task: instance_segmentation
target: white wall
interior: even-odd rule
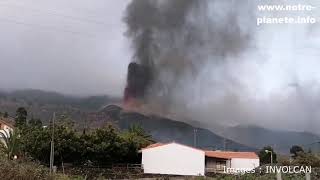
[[[232,158],[231,161],[231,168],[239,169],[243,168],[247,169],[251,169],[250,170],[255,168],[259,166],[259,159],[253,159],[237,158]]]
[[[12,131],[14,130],[10,127],[4,124],[3,125],[2,129],[0,129],[0,132],[2,132],[6,135],[7,134],[11,131]]]
[[[199,150],[195,149],[175,143],[165,145],[161,146],[142,150],[142,162],[144,170],[144,173],[159,174],[184,175],[204,175],[205,171],[205,155],[204,151]]]
[[[13,130],[12,128],[8,126],[3,124],[2,128],[4,129],[0,129],[0,132],[4,133],[2,134],[5,135],[5,136],[10,134],[8,133]],[[0,136],[0,141],[4,142],[4,140],[1,134]]]

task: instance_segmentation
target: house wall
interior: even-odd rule
[[[184,175],[205,175],[205,153],[202,151],[185,146],[174,143],[161,146],[142,150],[142,164],[144,169],[144,173],[159,174]]]
[[[11,127],[5,124],[0,122],[0,132],[4,133],[0,135],[0,141],[3,142],[4,142],[4,138],[3,135],[5,136],[9,135],[9,132],[13,130]]]
[[[0,123],[0,132],[2,132],[6,134],[4,131],[6,131],[8,134],[8,132],[13,130],[13,129],[5,124],[1,123],[3,124]]]
[[[206,172],[224,172],[225,170],[225,168],[230,168],[230,161],[232,161],[228,159],[214,158],[210,157],[206,157],[205,159],[206,161],[205,166]]]
[[[260,165],[259,160],[260,159],[253,159],[237,158],[232,158],[231,161],[231,168],[241,169],[242,168],[248,169],[250,170],[255,168],[259,166]]]
[[[4,138],[3,135],[7,136],[6,135],[10,132],[8,131],[12,131],[12,128],[2,123],[2,125],[0,122],[0,132],[4,133],[0,135],[0,141],[3,142],[4,142]]]

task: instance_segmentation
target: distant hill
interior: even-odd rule
[[[314,142],[319,142],[320,138],[318,135],[307,132],[282,131],[278,130],[272,130],[256,126],[236,126],[232,127],[226,128],[225,133],[221,134],[226,137],[253,147],[260,148],[267,145],[271,145],[273,147],[279,152],[285,154],[289,154],[289,150],[292,145],[302,145],[307,151],[310,147],[311,150],[319,152],[320,148],[320,144]]]
[[[107,96],[98,96],[80,97],[60,94],[60,93],[37,90],[27,89],[29,90],[20,90],[8,92],[4,91],[0,91],[0,112],[8,112],[10,116],[15,116],[15,112],[18,107],[24,107],[29,111],[29,115],[40,119],[45,122],[49,121],[51,118],[54,111],[57,115],[62,114],[70,116],[73,120],[78,120],[82,118],[84,114],[94,111],[107,105],[111,103],[119,102],[121,99]]]
[[[19,90],[8,93],[2,93],[2,98],[13,99],[11,100],[18,101],[22,101],[30,105],[34,103],[39,104],[64,105],[68,105],[73,106],[77,108],[89,110],[95,110],[103,106],[107,103],[112,102],[119,101],[119,98],[113,98],[105,95],[97,96],[80,97],[60,94],[60,93],[37,90],[27,89],[29,90]],[[0,97],[1,99],[1,94]]]
[[[219,136],[212,132],[206,129],[202,128],[197,128],[183,122],[177,121],[170,119],[157,116],[148,116],[135,112],[128,112],[124,111],[120,106],[111,105],[106,107],[97,113],[93,113],[89,119],[95,119],[90,123],[101,124],[108,122],[113,122],[117,124],[120,129],[128,129],[131,125],[137,124],[143,127],[147,132],[151,134],[154,139],[159,142],[170,142],[174,141],[192,146],[194,145],[194,138],[196,138],[197,147],[209,149],[218,149],[222,150],[225,149],[229,150],[246,151],[254,151],[258,149],[256,149]]]

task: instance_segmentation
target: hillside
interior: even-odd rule
[[[196,128],[186,123],[173,120],[157,116],[147,116],[134,112],[127,112],[122,110],[122,108],[114,105],[105,106],[112,103],[119,102],[119,99],[113,98],[106,96],[77,97],[64,95],[57,93],[38,90],[19,90],[21,91],[5,92],[0,92],[0,112],[9,112],[9,115],[14,116],[15,110],[19,107],[24,107],[28,110],[30,117],[33,116],[47,122],[51,119],[53,112],[56,112],[58,116],[63,114],[68,116],[74,121],[78,129],[88,128],[90,129],[102,126],[109,122],[115,123],[121,129],[127,129],[134,124],[139,124],[158,141],[165,142],[176,141],[184,144],[193,145],[194,143],[194,137],[196,137],[197,146],[202,148],[215,149],[246,150],[256,150],[249,147],[221,137],[206,129],[200,128]]]
[[[139,113],[133,112],[128,112],[124,111],[120,106],[111,105],[106,107],[100,111],[96,113],[92,114],[90,119],[94,119],[91,125],[92,126],[99,124],[103,124],[107,122],[112,122],[117,124],[120,129],[127,129],[134,124],[137,124],[143,127],[147,132],[151,134],[154,139],[159,142],[169,142],[174,141],[185,144],[193,146],[194,144],[194,139],[196,138],[197,147],[209,149],[218,149],[222,150],[225,149],[229,150],[248,151],[252,151],[256,149],[219,136],[212,132],[207,129],[194,127],[186,123],[170,119],[157,116],[147,116]]]
[[[109,104],[116,104],[121,100],[118,98],[114,98],[107,96],[100,96],[80,97],[65,95],[53,92],[49,92],[38,90],[22,90],[10,92],[0,91],[0,112],[8,112],[10,116],[14,116],[15,112],[18,107],[26,107],[29,113],[29,117],[39,118],[46,124],[52,117],[53,112],[56,112],[58,116],[63,114],[69,116],[75,123],[77,129],[101,127],[108,122],[117,123],[121,129],[126,129],[132,124],[140,124],[159,141],[175,141],[191,145],[193,145],[194,137],[194,127],[203,127],[200,122],[187,120],[187,123],[157,116],[147,116],[137,113],[124,111],[118,106],[105,106]],[[272,145],[277,151],[287,154],[290,147],[295,144],[300,145],[306,145],[315,142],[320,141],[320,136],[306,132],[280,131],[267,129],[256,126],[239,126],[231,127],[215,126],[215,128],[209,130],[201,128],[196,128],[197,145],[205,148],[230,149],[236,149],[240,150],[247,148],[247,146],[259,149],[267,145]],[[319,151],[320,145],[316,143],[305,147],[305,149],[311,148],[312,150]],[[230,139],[225,141],[223,137]],[[240,145],[245,144],[246,146]]]
[[[98,96],[80,97],[60,94],[55,92],[50,92],[39,90],[19,90],[17,91],[8,92],[4,91],[0,91],[0,112],[8,112],[10,116],[14,116],[15,112],[18,107],[25,107],[29,113],[30,117],[32,116],[40,119],[45,122],[48,122],[52,117],[53,112],[55,112],[59,115],[63,114],[69,116],[74,120],[80,122],[84,114],[94,111],[110,103],[118,102],[119,99],[107,96]]]
[[[225,128],[227,129],[224,131],[228,133],[223,133],[223,135],[231,139],[241,142],[250,146],[259,148],[267,145],[271,145],[274,149],[281,153],[288,154],[289,150],[292,145],[299,145],[303,146],[306,150],[311,149],[314,151],[319,151],[319,144],[314,142],[319,142],[320,138],[318,135],[307,132],[284,131],[268,129],[256,126],[236,126],[234,127]]]

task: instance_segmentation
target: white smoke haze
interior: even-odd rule
[[[318,24],[280,25],[267,25],[260,27],[253,26],[255,17],[261,15],[280,16],[285,14],[276,12],[268,13],[255,12],[256,6],[263,3],[248,1],[208,1],[203,10],[201,5],[194,11],[190,10],[187,16],[185,28],[196,27],[196,37],[195,41],[205,39],[201,45],[190,46],[184,42],[184,32],[190,30],[179,31],[172,37],[165,33],[177,30],[160,29],[160,33],[156,31],[153,37],[160,47],[164,47],[159,58],[156,54],[152,54],[154,67],[159,71],[158,80],[162,86],[154,86],[149,95],[149,105],[154,110],[159,108],[159,103],[164,103],[159,111],[166,115],[186,121],[190,120],[199,121],[203,124],[214,129],[216,125],[229,125],[252,124],[270,128],[317,132],[319,114],[316,110],[320,102],[319,91],[319,82],[320,74],[317,70],[320,44],[319,37],[320,33]],[[302,3],[316,5],[317,1],[299,1]],[[288,4],[287,1],[274,1],[273,4]],[[312,16],[317,17],[318,12],[313,12]],[[293,12],[285,16],[295,15]],[[156,36],[162,33],[166,34],[163,36]],[[241,45],[237,46],[238,41]]]
[[[222,82],[230,82],[235,81],[234,86],[220,86],[220,91],[226,94],[217,101],[214,96],[212,100],[212,92],[216,91],[213,87],[204,91],[208,92],[199,93],[206,97],[210,97],[199,108],[203,115],[207,113],[206,121],[209,126],[211,121],[215,121],[233,125],[243,124],[247,123],[271,128],[284,129],[313,132],[318,133],[319,121],[319,114],[317,110],[320,104],[319,87],[319,83],[320,75],[316,65],[319,64],[320,51],[320,29],[318,24],[311,25],[268,25],[261,28],[257,28],[256,51],[246,52],[248,53],[239,64],[235,63],[232,68],[228,64],[223,65],[231,68],[221,73],[224,77],[233,78]],[[303,1],[308,4],[319,5],[318,1]],[[315,11],[312,16],[319,17],[319,11]]]

